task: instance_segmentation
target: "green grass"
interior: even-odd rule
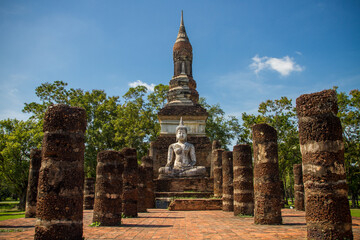
[[[10,219],[23,218],[25,217],[25,213],[24,211],[20,211],[16,208],[19,202],[20,201],[3,201],[1,202],[0,203],[0,221],[6,220]]]
[[[16,207],[19,203],[19,201],[1,201],[0,204],[0,212],[16,208]]]
[[[351,211],[351,216],[354,217],[360,217],[360,209],[353,209],[349,210]]]
[[[10,210],[8,211],[0,212],[0,221],[11,219],[22,218],[26,217],[25,216],[25,212],[23,211]]]

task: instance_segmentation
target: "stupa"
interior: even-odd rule
[[[206,166],[207,176],[210,174],[211,158],[211,143],[208,137],[206,137],[205,130],[206,121],[208,114],[206,110],[198,103],[199,95],[196,89],[196,81],[193,79],[192,64],[193,59],[192,46],[186,33],[182,11],[179,31],[173,49],[174,74],[169,84],[169,90],[167,98],[167,104],[158,112],[158,116],[161,128],[160,135],[157,140],[151,143],[150,150],[150,156],[152,156],[154,162],[153,169],[155,178],[158,176],[160,167],[164,167],[167,163],[167,155],[169,146],[175,142],[176,127],[178,126],[181,116],[186,127],[187,125],[188,142],[194,145],[196,152],[196,166]]]

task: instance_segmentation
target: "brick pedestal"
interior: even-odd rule
[[[267,124],[257,124],[252,127],[253,135],[254,167],[254,193],[255,199],[254,220],[255,224],[282,224],[281,209],[281,195],[279,177],[278,159],[277,136],[276,130]]]
[[[234,192],[234,215],[254,215],[254,198],[253,175],[252,161],[251,150],[251,146],[243,144],[245,145],[235,145],[233,149],[233,158]]]
[[[37,191],[39,175],[39,172],[41,164],[41,150],[39,149],[31,149],[30,154],[30,163],[29,172],[28,183],[27,192],[26,203],[25,218],[35,218],[36,216]]]
[[[344,165],[344,145],[342,139],[342,131],[340,119],[336,115],[338,110],[336,92],[332,90],[327,90],[317,93],[301,95],[296,101],[297,114],[299,119],[299,134],[302,157],[303,175],[305,194],[307,233],[308,239],[353,239],[351,219],[348,198],[348,190],[346,182],[346,177]]]
[[[80,108],[72,107],[62,104],[58,104],[49,107],[45,114],[43,127],[44,135],[42,146],[42,162],[39,175],[37,207],[37,221],[35,227],[35,239],[82,239],[83,233],[83,194],[84,172],[84,134],[86,127],[86,114],[84,109]]]
[[[233,153],[230,151],[224,151],[222,154],[222,165],[223,185],[222,184],[223,193],[222,197],[223,203],[223,211],[232,211],[234,210],[233,199]]]

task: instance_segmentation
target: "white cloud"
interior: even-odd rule
[[[137,81],[129,83],[129,86],[134,88],[138,86],[145,86],[149,91],[153,92],[154,90],[155,84],[153,84],[153,83],[149,85],[150,84],[145,83],[140,80],[137,80]]]
[[[249,66],[253,69],[257,75],[260,71],[268,69],[277,71],[279,73],[283,76],[288,76],[291,72],[295,71],[299,71],[300,72],[304,70],[304,68],[294,62],[293,58],[286,56],[282,58],[275,58],[264,56],[266,57],[260,57],[257,55],[252,58],[253,62]]]

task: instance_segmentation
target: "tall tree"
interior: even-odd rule
[[[42,136],[39,124],[38,124],[32,120],[24,121],[19,121],[14,119],[0,120],[0,175],[1,185],[6,184],[7,188],[13,189],[16,195],[20,197],[19,209],[24,210],[25,208],[26,192],[28,180],[30,150],[33,148],[40,147]]]
[[[285,191],[287,191],[287,196],[293,196],[293,175],[292,170],[293,164],[301,162],[301,156],[298,135],[296,112],[292,104],[292,100],[282,96],[279,100],[268,100],[260,104],[258,110],[259,114],[258,115],[242,113],[242,117],[244,130],[243,130],[241,138],[246,142],[251,142],[251,127],[255,124],[262,123],[266,123],[273,127],[277,130],[278,140],[278,149],[279,165],[280,177],[283,181],[285,185]]]
[[[350,91],[349,95],[344,92],[337,92],[339,110],[338,115],[341,121],[343,129],[343,137],[345,149],[345,164],[347,176],[347,180],[349,187],[349,192],[352,197],[352,207],[358,207],[358,196],[360,192],[360,91],[356,89],[351,91]],[[333,88],[337,91],[337,86]]]
[[[243,129],[240,124],[238,119],[234,116],[226,116],[225,113],[219,104],[209,105],[204,98],[200,98],[199,103],[207,110],[208,114],[206,125],[206,134],[210,139],[211,141],[216,140],[220,141],[221,144],[224,149],[228,149],[228,146],[232,144],[233,141],[242,142],[241,135]]]

